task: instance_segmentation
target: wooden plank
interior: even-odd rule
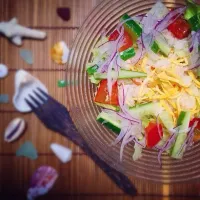
[[[79,27],[83,22],[85,18],[91,11],[101,0],[83,0],[85,1],[77,0],[40,0],[16,0],[18,1],[12,0],[0,0],[0,21],[6,20],[5,21],[9,20],[14,17],[17,17],[20,23],[26,26],[35,27]],[[56,10],[59,7],[66,7],[70,8],[71,18],[68,22],[64,21],[57,15]]]
[[[50,149],[50,144],[53,143],[57,143],[65,146],[72,149],[73,153],[77,155],[82,154],[83,154],[82,150],[77,146],[70,141],[65,137],[61,136],[61,135],[47,129],[38,119],[34,114],[9,113],[5,112],[0,114],[0,121],[3,122],[0,127],[0,133],[2,133],[2,137],[0,137],[0,156],[10,156],[12,159],[15,155],[16,150],[20,147],[21,143],[22,144],[26,141],[30,141],[34,144],[39,154],[40,155],[44,156],[49,154],[52,156],[54,155]],[[7,126],[11,120],[11,119],[18,118],[16,117],[20,117],[22,118],[26,121],[27,125],[27,127],[24,133],[19,139],[14,142],[10,143],[5,142],[3,136],[4,131]]]
[[[35,169],[42,165],[49,165],[53,167],[57,170],[60,175],[57,181],[55,186],[50,193],[55,194],[76,194],[83,193],[87,194],[91,193],[95,194],[114,193],[122,193],[116,186],[112,184],[110,179],[100,170],[97,170],[95,164],[89,160],[88,156],[73,156],[72,161],[66,164],[62,164],[56,157],[48,156],[39,156],[38,160],[32,161],[26,158],[20,157],[12,157],[12,160],[8,157],[1,157],[0,169],[1,175],[1,182],[2,180],[1,192],[6,193],[9,191],[14,194],[18,192],[21,193],[25,193],[28,187],[30,178]],[[5,171],[10,173],[4,173]]]
[[[77,30],[69,29],[65,29],[63,30],[43,30],[47,32],[47,37],[46,39],[42,41],[38,40],[23,40],[23,46],[19,48],[20,47],[17,47],[11,43],[6,38],[2,37],[0,39],[0,62],[6,64],[11,71],[22,68],[28,70],[58,70],[65,69],[67,65],[59,65],[53,62],[50,54],[52,46],[56,43],[60,41],[65,41],[70,48],[72,44],[74,39],[77,32]],[[20,56],[20,49],[23,49],[27,49],[31,51],[34,59],[34,61],[32,65],[27,64]]]
[[[60,163],[56,157],[47,155],[45,156],[39,156],[38,160],[32,161],[26,158],[20,157],[14,157],[10,158],[5,156],[1,158],[0,169],[1,175],[2,187],[2,192],[5,192],[9,190],[13,193],[22,192],[20,193],[25,193],[27,189],[30,177],[36,168],[42,165],[49,165],[54,167],[58,171],[60,175],[55,186],[52,190],[50,194],[56,194],[69,195],[82,194],[86,196],[92,195],[101,196],[110,196],[118,194],[119,196],[123,194],[121,190],[116,186],[112,182],[103,171],[98,169],[94,162],[91,162],[87,156],[73,156],[71,163],[64,164]],[[147,195],[151,190],[151,195],[155,195],[159,184],[151,183],[146,184],[143,182],[145,187],[139,188],[136,186],[139,190],[139,195]],[[9,173],[3,173],[6,169]],[[13,184],[9,185],[11,181]]]
[[[49,72],[41,71],[34,71],[30,73],[36,77],[44,83],[47,87],[50,95],[54,97],[57,100],[66,106],[67,104],[67,98],[65,88],[59,88],[57,85],[57,81],[60,80],[65,80],[65,72],[63,71],[53,71]],[[0,104],[0,112],[4,111],[8,111],[13,112],[11,111],[16,111],[13,105],[12,100],[14,93],[15,90],[14,85],[15,71],[11,71],[8,76],[8,77],[2,80],[1,79],[0,89],[0,93],[3,94],[8,94],[10,99],[8,104]],[[75,83],[71,85],[66,86],[68,87],[74,87],[78,86],[77,80],[74,80]]]

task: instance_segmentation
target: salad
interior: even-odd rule
[[[192,0],[188,0],[187,5],[173,9],[168,9],[160,0],[155,4],[150,11],[144,15],[130,16],[125,13],[120,19],[115,29],[110,33],[103,32],[100,39],[92,51],[92,60],[87,64],[86,68],[90,81],[97,85],[97,90],[94,96],[94,101],[97,105],[102,107],[102,111],[97,117],[97,121],[106,126],[117,134],[116,140],[112,142],[114,145],[120,142],[120,160],[122,160],[124,147],[129,143],[133,141],[134,145],[133,161],[139,159],[142,155],[142,150],[145,148],[158,150],[158,161],[161,165],[161,155],[165,152],[173,158],[181,159],[185,151],[191,147],[194,143],[200,140],[200,48],[200,5],[195,4]]]

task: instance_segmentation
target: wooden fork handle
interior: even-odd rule
[[[129,195],[133,195],[132,196],[137,194],[136,188],[134,186],[128,178],[127,176],[126,176],[122,173],[118,171],[110,166],[104,161],[96,154],[95,154],[89,146],[85,143],[84,144],[80,146],[86,154],[90,156],[97,165],[113,180],[117,186],[123,190],[123,191]]]
[[[73,120],[69,120],[67,124],[69,124],[68,125],[67,129],[63,130],[61,134],[63,135],[74,142],[75,144],[79,145],[86,154],[91,157],[96,164],[114,181],[116,185],[129,195],[133,195],[132,196],[137,194],[136,188],[135,187],[128,178],[127,176],[120,172],[110,166],[104,161],[95,153],[93,151],[88,145],[77,130],[74,125],[72,121]],[[69,133],[70,131],[70,135]]]

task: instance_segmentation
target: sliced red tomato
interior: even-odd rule
[[[198,123],[196,127],[196,129],[199,129],[200,131],[200,118],[194,118],[190,121],[189,126],[189,127],[193,126],[193,125],[197,120],[198,122]]]
[[[194,134],[193,141],[196,142],[200,141],[200,130],[199,129],[195,129]]]
[[[116,106],[119,105],[118,98],[118,89],[117,82],[114,83],[112,87],[112,93],[110,98],[109,96],[107,86],[107,80],[105,79],[106,80],[101,80],[99,87],[97,91],[97,93],[94,100],[96,102],[105,104],[116,105]]]
[[[125,31],[124,33],[122,45],[118,50],[120,52],[121,52],[133,46],[133,42],[131,36]]]
[[[109,41],[113,41],[117,40],[118,36],[119,38],[119,33],[116,29],[114,32],[112,32],[108,39]]]
[[[190,122],[189,127],[193,126],[194,122],[197,121],[198,121],[198,123],[194,131],[194,134],[193,141],[196,142],[200,141],[200,118],[193,118]]]
[[[117,50],[119,50],[119,52],[121,52],[131,47],[132,47],[133,43],[131,36],[125,31],[124,33],[123,40],[121,47]],[[119,38],[119,33],[116,29],[109,37],[108,40],[111,41],[117,40],[118,36]]]
[[[145,128],[145,132],[146,142],[147,147],[151,148],[153,147],[161,140],[158,129],[159,128],[161,136],[163,136],[162,126],[159,123],[158,127],[157,124],[153,122],[150,122],[148,126]]]
[[[190,34],[191,30],[189,23],[182,17],[178,17],[173,23],[168,26],[168,29],[176,38],[181,39],[185,38]]]

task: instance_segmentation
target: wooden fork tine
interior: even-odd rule
[[[28,95],[30,98],[38,107],[42,105],[35,97],[30,94]]]
[[[26,103],[28,104],[30,108],[34,111],[36,110],[36,108],[26,97],[25,99]]]
[[[38,92],[34,90],[33,91],[38,98],[43,102],[44,102],[48,99],[44,99],[46,98],[42,96],[41,93],[42,92]]]
[[[41,89],[42,88],[37,87],[37,90],[41,91],[39,92],[42,93],[45,97],[49,98],[49,95]]]

